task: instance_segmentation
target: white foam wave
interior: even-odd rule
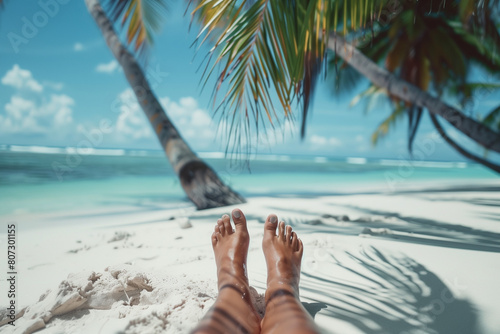
[[[400,160],[393,160],[383,159],[379,161],[379,165],[390,166],[406,166],[410,165],[414,167],[431,168],[465,168],[469,165],[465,162],[448,162],[426,161]]]
[[[367,159],[366,158],[354,157],[348,157],[346,160],[347,163],[352,164],[356,164],[363,165],[367,163]]]
[[[10,145],[9,150],[9,151],[14,152],[38,153],[47,154],[53,154],[64,153],[64,149],[62,148],[57,147],[35,146],[26,146]]]
[[[225,158],[225,154],[222,152],[200,152],[199,155],[201,158],[208,159],[221,159]]]
[[[123,149],[106,149],[86,148],[66,147],[65,149],[65,153],[69,154],[88,155],[94,155],[115,156],[121,156],[126,155],[126,151]]]

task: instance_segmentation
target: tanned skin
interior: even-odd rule
[[[303,243],[292,230],[291,226],[286,226],[284,222],[278,222],[277,216],[273,214],[268,216],[264,225],[264,234],[262,245],[267,265],[268,276],[267,281],[267,289],[265,294],[266,306],[265,316],[261,319],[251,302],[246,265],[249,243],[249,235],[245,217],[241,210],[235,208],[232,212],[233,229],[230,217],[226,214],[218,220],[211,238],[216,262],[219,294],[213,306],[192,333],[211,333],[240,333],[244,334],[265,333],[317,334],[319,332],[311,317],[301,304],[299,298],[299,289],[300,269],[303,252]]]

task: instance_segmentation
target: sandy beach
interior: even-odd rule
[[[266,278],[266,268],[261,246],[264,218],[271,212],[290,224],[304,242],[305,250],[302,266],[301,301],[325,333],[498,333],[500,308],[497,302],[500,297],[497,280],[500,274],[500,224],[500,182],[481,185],[429,186],[424,189],[407,189],[394,194],[371,191],[332,196],[306,196],[252,197],[240,207],[247,217],[251,241],[248,259],[249,284],[255,289],[253,298],[258,310],[262,312]],[[189,203],[180,208],[171,208],[156,202],[140,205],[116,206],[91,212],[74,210],[33,215],[19,214],[2,217],[6,223],[16,223],[18,248],[17,317],[14,326],[9,325],[3,297],[0,332],[7,333],[120,333],[188,333],[213,303],[217,295],[215,267],[210,237],[215,221],[233,207],[196,211]],[[0,291],[7,291],[7,281],[2,276]],[[6,233],[1,233],[2,245],[6,245]]]
[[[367,0],[363,1],[101,0],[54,0],[16,1],[0,0],[0,259],[0,334],[182,334],[187,333],[262,334],[500,334],[500,1]]]

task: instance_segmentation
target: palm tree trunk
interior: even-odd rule
[[[107,17],[98,0],[85,0],[87,8],[97,24],[115,58],[120,64],[128,81],[133,89],[138,101],[155,132],[174,170],[178,176],[185,192],[198,209],[203,209],[243,203],[244,199],[222,182],[213,169],[205,163],[190,149],[166,114],[152,90],[140,66],[134,57],[121,42],[113,27],[112,23]]]
[[[469,152],[463,148],[450,138],[442,127],[438,120],[436,116],[430,113],[430,115],[432,122],[436,129],[444,140],[451,146],[461,154],[469,159],[477,162],[485,166],[498,173],[500,173],[500,166],[473,154]]]
[[[401,79],[377,65],[353,46],[349,44],[341,37],[332,32],[328,41],[328,48],[333,51],[345,61],[378,87],[384,88],[392,95],[417,106],[425,108],[432,114],[441,116],[458,130],[485,148],[500,153],[500,134],[495,132],[485,125],[475,120],[468,117],[458,110],[446,104],[439,99]]]

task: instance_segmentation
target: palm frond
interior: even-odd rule
[[[202,44],[212,40],[213,46],[210,52],[211,63],[205,68],[204,79],[205,85],[211,77],[216,77],[214,92],[214,103],[218,102],[218,110],[231,124],[230,135],[239,133],[234,127],[244,125],[247,131],[251,124],[256,128],[267,119],[271,125],[280,120],[274,105],[284,110],[284,117],[289,116],[296,106],[302,109],[301,135],[304,135],[316,82],[325,67],[327,37],[332,30],[356,40],[365,41],[363,52],[378,63],[385,61],[388,69],[424,90],[435,89],[439,95],[450,90],[451,84],[464,84],[470,71],[469,61],[475,61],[492,70],[500,69],[500,57],[491,46],[497,43],[498,28],[494,31],[494,14],[481,29],[471,29],[464,22],[471,22],[480,11],[477,1],[471,1],[472,7],[453,2],[445,6],[443,1],[399,2],[399,7],[394,9],[394,0],[285,0],[281,1],[261,0],[191,0],[193,19],[200,23],[201,27],[197,41]],[[404,105],[409,116],[409,148],[413,141],[420,122],[421,110]],[[350,70],[347,66],[344,72],[338,71],[339,64],[335,60],[330,63],[330,73],[338,80]],[[479,31],[483,33],[489,44],[482,46]],[[360,80],[351,75],[352,82]],[[490,6],[494,1],[485,2]]]
[[[333,94],[340,96],[346,93],[350,93],[364,80],[366,80],[361,74],[349,65],[342,60],[334,56],[330,56],[328,62],[328,77]]]
[[[352,99],[350,103],[350,107],[352,107],[363,101],[365,102],[365,113],[367,113],[376,106],[378,101],[379,103],[380,97],[387,97],[387,91],[383,88],[378,87],[374,85],[370,85],[366,90],[357,95]]]
[[[400,118],[404,116],[406,110],[402,104],[396,104],[395,108],[391,113],[385,120],[381,122],[371,137],[372,144],[375,145],[379,142],[379,140],[387,135],[391,127],[395,126],[395,125]]]
[[[201,26],[197,42],[202,44],[212,40],[213,44],[209,58],[214,60],[206,67],[204,76],[204,86],[210,77],[215,76],[214,101],[223,115],[234,125],[243,125],[248,128],[252,117],[256,129],[264,117],[272,124],[280,120],[272,101],[278,101],[285,117],[290,115],[295,106],[302,108],[302,120],[301,133],[304,137],[307,117],[318,77],[324,69],[323,65],[326,58],[328,33],[333,29],[341,27],[346,32],[368,28],[376,17],[375,8],[380,5],[382,9],[390,0],[362,0],[356,1],[334,0],[287,0],[279,1],[261,0],[255,1],[243,0],[239,1],[227,0],[191,0],[192,16]],[[218,94],[223,88],[227,91],[219,101]],[[230,134],[235,130],[231,127]]]
[[[238,138],[243,124],[247,139],[250,139],[250,115],[254,115],[255,127],[258,127],[259,117],[263,111],[271,124],[277,118],[272,102],[273,98],[269,89],[271,79],[275,85],[275,91],[281,102],[286,114],[290,112],[290,87],[284,84],[288,81],[286,69],[283,65],[284,51],[280,48],[281,42],[278,34],[282,28],[278,26],[273,1],[258,1],[251,5],[246,11],[241,11],[248,3],[244,0],[236,8],[237,1],[228,0],[220,1],[191,1],[196,6],[191,15],[202,24],[197,39],[200,44],[205,43],[217,30],[220,34],[210,52],[211,57],[216,53],[216,60],[212,63],[208,62],[204,75],[205,83],[220,67],[214,90],[214,104],[217,100],[217,94],[223,86],[228,85],[228,91],[222,99],[217,109],[230,121],[230,126],[228,136]],[[271,31],[278,28],[277,32]]]
[[[491,82],[464,82],[466,83],[458,82],[460,83],[453,84],[449,86],[449,92],[453,95],[458,97],[460,101],[461,105],[465,107],[468,102],[473,99],[477,96],[480,96],[486,93],[487,94],[500,90],[500,84]]]
[[[500,38],[496,42],[494,37],[484,39],[481,34],[476,34],[467,30],[464,26],[457,23],[449,23],[449,24],[450,29],[449,32],[460,50],[467,50],[467,55],[469,59],[473,61],[478,65],[490,71],[495,72],[500,71]]]
[[[110,19],[115,23],[119,24],[122,30],[125,34],[125,38],[128,45],[132,47],[134,51],[141,55],[145,53],[153,43],[153,34],[159,32],[166,15],[167,7],[166,0],[103,0],[103,7],[109,14]]]
[[[303,66],[293,66],[291,70],[296,69],[304,70],[295,72],[293,76],[296,90],[298,93],[298,102],[302,104],[302,109],[301,138],[305,138],[305,132],[307,119],[312,101],[313,94],[315,90],[315,86],[322,69],[322,64],[326,56],[326,52],[327,48],[325,43],[327,43],[326,32],[330,31],[329,1],[311,1],[308,7],[304,6],[302,10],[306,15],[297,15],[298,20],[297,24],[303,29],[299,37],[299,48],[304,50],[304,58],[302,62],[299,56],[299,64]]]
[[[432,122],[438,132],[445,141],[456,150],[461,154],[467,158],[477,162],[489,168],[498,173],[500,173],[500,165],[494,163],[486,159],[476,155],[466,150],[455,141],[449,136],[448,136],[446,132],[440,124],[436,116],[431,113],[429,113]]]
[[[423,109],[419,107],[412,106],[411,108],[407,109],[409,118],[408,123],[408,150],[411,154],[412,152],[412,148],[413,142],[416,136],[417,130],[418,130],[422,114],[423,114]]]
[[[192,15],[202,24],[198,38],[203,43],[216,31],[222,31],[210,53],[215,56],[215,61],[207,65],[205,82],[220,68],[216,75],[217,79],[214,91],[214,103],[220,89],[227,86],[227,92],[220,102],[219,106],[226,117],[231,118],[233,126],[245,125],[248,129],[252,115],[256,129],[263,114],[272,125],[281,120],[275,109],[273,101],[279,101],[286,117],[291,114],[293,102],[303,101],[305,110],[309,106],[311,93],[326,49],[325,45],[317,35],[318,26],[323,31],[328,31],[329,25],[326,13],[328,2],[323,0],[312,1],[304,6],[305,1],[279,1],[261,0],[250,4],[244,0],[238,3],[238,10],[234,10],[236,1],[206,1],[193,1],[195,8]],[[241,10],[246,5],[250,6],[246,11]],[[231,127],[230,133],[237,131]],[[221,27],[223,22],[227,22],[225,26]]]

